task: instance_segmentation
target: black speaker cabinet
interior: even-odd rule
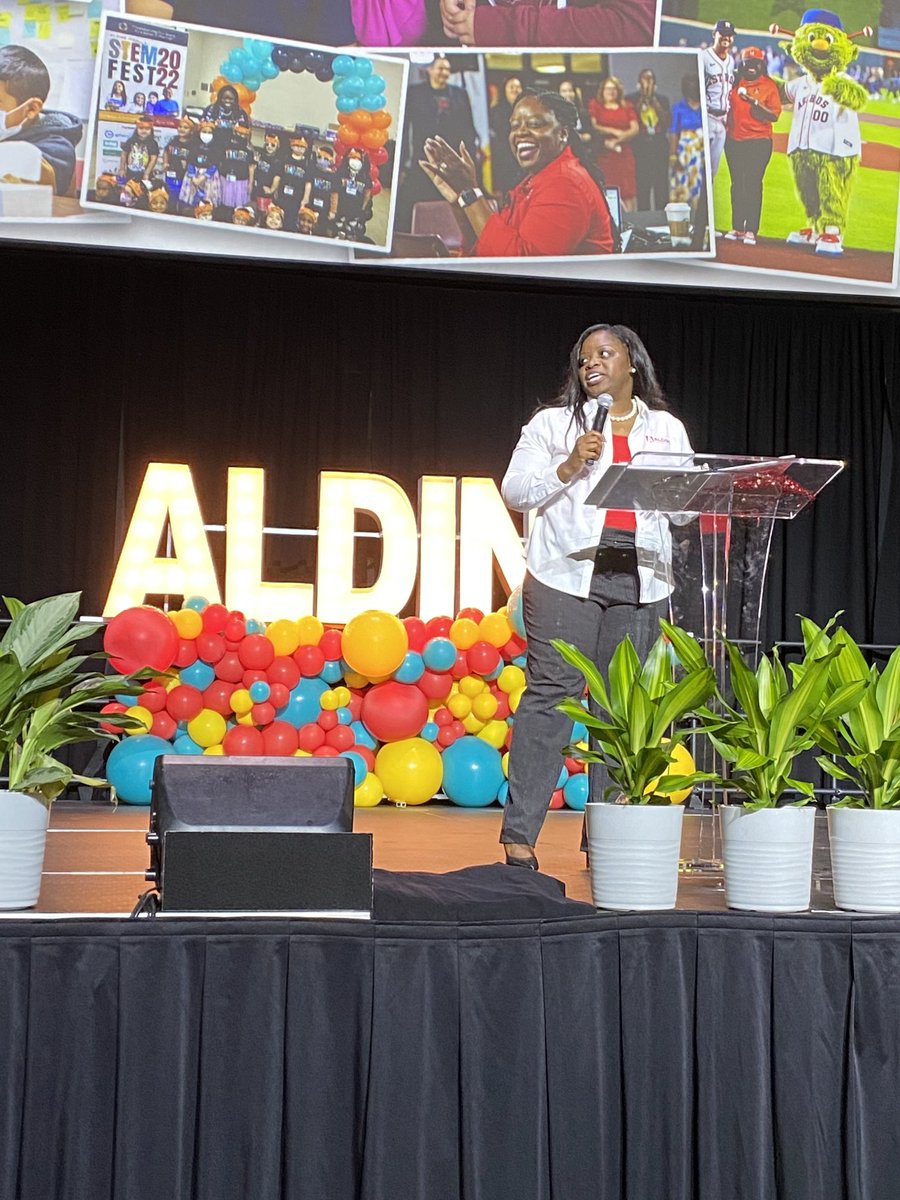
[[[352,833],[354,776],[352,764],[346,758],[174,756],[157,759],[152,784],[149,827],[150,865],[146,878],[157,886],[161,913],[291,913],[300,915],[370,917],[372,909],[372,835]]]

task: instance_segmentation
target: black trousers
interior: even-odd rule
[[[772,141],[768,138],[741,140],[728,137],[724,148],[731,176],[732,229],[757,233],[759,229],[763,194],[763,178],[772,154]]]

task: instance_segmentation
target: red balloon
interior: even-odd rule
[[[564,764],[570,775],[584,772],[586,764],[569,756],[564,759]]]
[[[483,620],[485,615],[482,611],[475,607],[466,607],[458,612],[457,616],[457,620],[466,619],[471,620],[478,624]]]
[[[266,671],[256,670],[245,670],[242,677],[242,683],[244,687],[249,690],[253,683],[258,682],[268,682]]]
[[[501,656],[499,650],[487,641],[477,641],[466,652],[467,660],[471,671],[483,676],[491,674],[501,662]]]
[[[404,739],[416,736],[428,718],[428,701],[424,692],[417,686],[403,684],[392,680],[373,686],[363,698],[361,718],[368,731],[377,739],[384,742]]]
[[[408,617],[403,619],[402,623],[406,629],[410,652],[422,653],[428,637],[425,623],[419,617]]]
[[[505,660],[510,660],[522,654],[526,651],[527,645],[526,641],[515,634],[509,640],[500,650]]]
[[[553,793],[548,806],[549,810],[562,809],[565,805],[563,789],[556,789]]]
[[[338,717],[336,711],[332,710],[322,710],[317,719],[319,726],[326,731],[330,731],[336,727],[338,723]]]
[[[340,752],[334,747],[327,745],[322,745],[312,752],[314,756],[323,757],[335,757],[340,756]]]
[[[226,641],[239,642],[243,639],[246,633],[246,628],[244,618],[234,614],[230,614],[223,628],[223,635]]]
[[[360,719],[362,702],[364,693],[351,689],[351,698],[348,705],[352,720],[356,721]]]
[[[320,646],[305,645],[300,647],[294,652],[293,659],[301,674],[306,677],[313,677],[319,675],[323,669],[326,661],[324,652]]]
[[[446,616],[439,616],[430,619],[426,624],[427,640],[436,637],[448,638],[450,629],[453,623],[453,618]]]
[[[179,635],[174,625],[167,615],[160,610],[147,606],[128,608],[114,617],[107,626],[104,635],[104,648],[110,656],[111,663],[115,670],[126,674],[148,667],[160,671],[166,670],[173,665],[179,646]]]
[[[313,722],[303,726],[298,731],[298,748],[305,750],[311,753],[324,744],[325,740],[325,732],[317,723]]]
[[[497,700],[498,706],[493,719],[498,720],[505,720],[510,714],[510,709],[508,697],[506,694],[498,690],[495,694],[492,688],[492,692]]]
[[[445,707],[441,707],[433,712],[432,719],[439,727],[445,727],[450,725],[454,719],[452,714],[449,709]]]
[[[196,640],[180,638],[178,651],[176,655],[174,665],[181,668],[191,665],[197,659],[198,655]]]
[[[149,732],[153,735],[161,738],[165,740],[171,740],[175,735],[177,728],[177,723],[164,709],[154,714],[152,724]]]
[[[202,693],[195,687],[188,685],[178,685],[167,694],[166,707],[169,714],[177,721],[190,721],[204,708],[204,698]]]
[[[284,756],[292,755],[298,747],[298,731],[288,723],[283,721],[275,721],[262,731],[265,755]]]
[[[166,693],[164,688],[158,684],[151,684],[137,698],[136,703],[142,706],[152,713],[156,713],[162,711],[166,706]]]
[[[466,651],[458,650],[455,663],[451,669],[452,678],[459,680],[471,673],[470,670]]]
[[[330,661],[335,661],[340,659],[341,655],[341,647],[342,635],[340,630],[336,629],[329,629],[325,631],[320,640],[319,645],[326,659]]]
[[[200,659],[211,665],[215,665],[227,651],[224,640],[221,634],[203,631],[196,639],[197,652]]]
[[[382,146],[369,151],[369,158],[373,167],[379,167],[387,162],[389,158],[388,150]]]
[[[213,710],[223,716],[229,717],[232,713],[231,702],[231,696],[236,687],[235,683],[217,678],[206,688],[202,695],[204,707]]]
[[[228,611],[223,604],[214,603],[207,606],[203,611],[201,615],[203,623],[204,633],[218,634],[223,631],[229,616]]]
[[[453,678],[451,674],[446,672],[434,672],[426,670],[415,685],[419,688],[426,697],[433,700],[444,700],[449,696],[452,689]]]
[[[225,755],[247,756],[264,754],[264,742],[262,732],[251,725],[239,725],[234,726],[227,731],[223,740],[223,747]]]
[[[106,713],[122,713],[126,712],[128,706],[119,702],[112,702],[100,708],[101,714]],[[105,722],[101,722],[100,728],[108,733],[117,734],[121,734],[122,730],[118,727]]]
[[[374,772],[375,764],[375,754],[369,747],[355,744],[352,747],[353,752],[359,755],[365,761],[369,771]]]
[[[457,738],[461,737],[466,735],[466,730],[462,721],[458,719],[454,719],[449,728],[455,732]]]
[[[270,691],[269,700],[276,709],[282,708],[288,704],[290,697],[290,690],[286,685],[278,683],[270,684]]]
[[[451,745],[458,740],[458,736],[452,726],[445,726],[440,729],[436,740],[439,746],[445,748]]]
[[[254,634],[246,637],[242,642],[238,652],[241,662],[245,668],[264,671],[274,661],[275,653],[273,644],[266,636],[259,634]]]
[[[382,185],[380,181],[374,181],[371,186],[371,191],[372,195],[379,195],[383,189]]]
[[[266,671],[266,678],[269,683],[283,685],[290,691],[298,684],[301,676],[301,671],[295,660],[288,656],[276,656]]]
[[[276,713],[275,706],[269,701],[259,702],[252,705],[251,714],[254,723],[259,726],[266,726],[270,724],[274,721]]]
[[[242,681],[244,668],[239,659],[237,652],[232,650],[225,653],[214,668],[216,677],[235,684]]]
[[[339,724],[325,733],[325,744],[333,746],[340,751],[350,750],[354,744],[355,736],[349,726]]]

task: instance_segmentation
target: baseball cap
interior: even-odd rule
[[[742,60],[752,60],[763,61],[765,58],[765,54],[763,50],[755,46],[747,46],[741,53]]]
[[[840,17],[834,12],[830,10],[822,8],[811,8],[804,12],[800,22],[801,25],[814,24],[824,24],[829,25],[839,30],[843,30],[843,25]]]
[[[729,36],[733,37],[735,34],[735,27],[731,21],[724,19],[719,19],[713,28],[713,32],[719,33],[724,36]]]

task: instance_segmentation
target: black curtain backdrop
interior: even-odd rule
[[[61,590],[84,589],[84,612],[100,612],[147,461],[189,462],[207,522],[224,522],[226,469],[231,464],[267,468],[267,524],[315,528],[319,470],[371,470],[396,478],[414,501],[417,479],[427,473],[491,475],[499,482],[521,426],[537,402],[555,394],[571,345],[583,326],[598,321],[629,324],[644,337],[673,405],[701,451],[846,458],[850,465],[810,512],[776,530],[763,634],[768,641],[799,637],[798,611],[823,620],[840,608],[857,639],[900,642],[900,463],[894,448],[900,410],[900,312],[897,305],[792,295],[574,284],[493,277],[145,256],[10,245],[0,248],[5,297],[0,323],[5,482],[0,567],[2,592],[30,599]],[[272,538],[267,540],[266,578],[314,580],[314,546],[305,539]]]

